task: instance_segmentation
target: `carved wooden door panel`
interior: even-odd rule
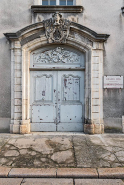
[[[30,104],[31,108],[30,110],[31,114],[31,131],[83,131],[84,107],[84,72],[82,71],[32,71],[31,74],[31,106]]]
[[[82,71],[59,71],[58,74],[58,100],[57,104],[58,108],[57,125],[57,131],[83,131],[84,113],[84,72]]]
[[[31,131],[56,131],[56,78],[57,72],[55,71],[32,71],[31,74],[30,90],[31,88],[30,96],[31,98],[30,103],[31,101],[30,108],[31,126]]]

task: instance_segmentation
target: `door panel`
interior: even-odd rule
[[[60,93],[57,105],[58,105],[59,109],[59,114],[60,116],[57,127],[57,131],[65,131],[67,128],[67,132],[68,131],[70,127],[70,131],[83,131],[84,113],[84,72],[82,71],[59,71],[58,74],[58,92],[60,92]]]
[[[61,105],[61,123],[67,122],[67,123],[71,122],[70,123],[74,122],[75,123],[79,122],[82,123],[82,105]]]
[[[56,130],[56,123],[31,123],[31,131],[34,132],[39,132],[43,131],[46,132],[44,131],[49,132],[53,132],[51,131],[55,132]]]
[[[84,72],[82,71],[32,71],[31,74],[31,108],[30,112],[31,122],[31,131],[83,131],[84,113]]]
[[[49,105],[45,104],[40,104],[42,105],[33,105],[32,108],[32,122],[42,122],[40,123],[45,122],[54,122],[55,120],[56,115],[55,114],[55,105],[51,105],[47,104]]]
[[[62,96],[63,96],[62,100],[65,101],[79,101],[80,99],[80,95],[79,97],[80,93],[80,77],[77,76],[67,75],[64,73],[63,77],[62,81],[63,79],[62,86],[62,92],[63,92]]]
[[[50,101],[52,102],[53,93],[52,95],[53,89],[53,77],[50,73],[50,75],[43,74],[42,76],[42,74],[40,75],[35,77],[35,101],[49,102]]]
[[[64,123],[58,123],[57,127],[57,131],[60,132],[82,132],[83,130],[83,128],[82,123],[68,123],[62,124]]]
[[[34,123],[52,123],[56,122],[56,86],[55,82],[56,78],[56,72],[54,71],[52,72],[48,71],[42,72],[44,71],[32,71],[31,74],[31,80],[30,84],[31,88],[31,108],[30,112],[31,122]]]

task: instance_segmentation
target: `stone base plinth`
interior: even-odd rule
[[[30,133],[30,120],[23,120],[21,121],[20,130],[20,134],[26,134]]]
[[[25,124],[27,125],[20,125],[20,134],[26,134],[30,133],[30,124]]]
[[[20,132],[20,125],[18,124],[10,124],[10,133],[17,134],[21,133]]]
[[[124,134],[124,116],[122,116],[122,131]]]
[[[89,134],[103,134],[104,132],[104,125],[102,124],[84,124],[84,133]]]
[[[26,134],[30,133],[30,120],[19,120],[21,121],[17,120],[12,120],[10,126],[10,133],[17,134]]]
[[[84,133],[89,134],[94,134],[94,124],[84,124]]]
[[[122,125],[122,131],[124,134],[124,122]]]

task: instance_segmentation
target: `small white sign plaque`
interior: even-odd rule
[[[104,76],[104,88],[123,88],[123,76]]]

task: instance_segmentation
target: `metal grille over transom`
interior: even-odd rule
[[[85,70],[84,63],[84,54],[78,51],[68,47],[56,46],[52,47],[41,49],[31,53],[31,64],[30,68],[31,72],[30,71],[31,76],[30,85],[30,111],[31,127],[31,131],[83,131],[84,113],[84,74]]]

